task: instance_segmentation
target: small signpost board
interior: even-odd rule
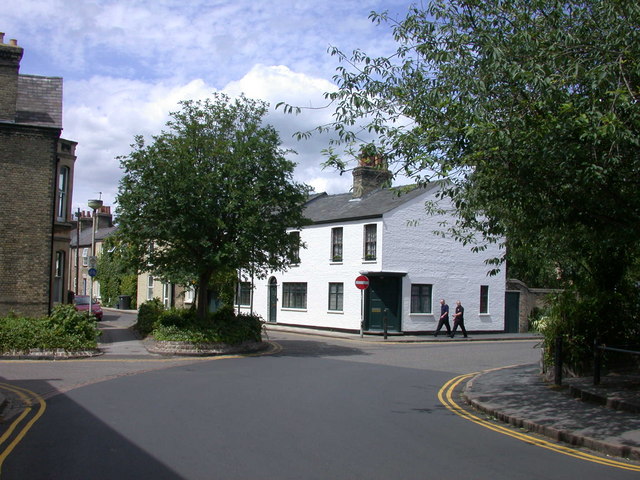
[[[363,337],[364,317],[364,292],[369,286],[369,278],[364,275],[359,275],[355,281],[355,285],[361,292],[361,318],[360,335],[361,339]]]

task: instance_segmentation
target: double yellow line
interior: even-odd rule
[[[0,390],[4,390],[12,393],[18,396],[22,402],[24,407],[21,413],[9,426],[0,438],[0,471],[5,460],[35,423],[43,414],[46,408],[46,404],[43,398],[37,394],[29,390],[19,387],[3,383],[0,383]]]
[[[452,412],[464,418],[484,427],[499,433],[504,434],[530,444],[576,458],[608,466],[634,471],[640,471],[640,466],[626,463],[593,455],[574,449],[544,440],[530,434],[519,432],[511,428],[494,423],[483,419],[458,405],[454,399],[454,391],[461,383],[469,380],[483,372],[475,372],[456,377],[448,381],[438,392],[438,398],[445,407]]]

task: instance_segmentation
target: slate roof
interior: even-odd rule
[[[16,106],[16,123],[35,125],[58,128],[62,128],[63,81],[61,77],[48,77],[22,74],[18,76],[18,92]]]
[[[373,218],[377,218],[409,201],[434,189],[438,186],[440,182],[433,182],[424,187],[411,186],[382,189],[378,189],[359,199],[353,199],[351,193],[332,195],[318,194],[310,198],[305,206],[304,216],[317,224],[326,223],[335,223],[339,222]]]
[[[108,228],[97,229],[95,238],[97,242],[102,241],[111,235],[117,230],[118,226],[106,227]],[[91,227],[80,231],[80,238],[79,245],[82,247],[90,247],[92,238],[91,232]],[[77,234],[75,228],[71,233],[71,247],[76,247],[77,243]]]

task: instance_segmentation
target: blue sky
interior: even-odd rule
[[[321,150],[327,146],[328,138],[319,136],[300,142],[292,138],[293,132],[310,129],[329,120],[331,109],[309,110],[298,116],[286,115],[273,107],[281,100],[295,105],[319,107],[325,104],[322,94],[335,88],[331,80],[339,61],[327,53],[328,46],[335,46],[346,52],[359,48],[372,55],[391,54],[395,49],[389,25],[377,26],[368,19],[370,11],[388,11],[403,18],[411,0],[138,0],[22,0],[0,2],[0,31],[5,32],[5,43],[14,38],[24,50],[20,73],[64,77],[64,137],[78,142],[73,205],[85,209],[87,200],[101,193],[106,205],[113,205],[121,173],[117,156],[128,154],[135,134],[149,136],[159,133],[179,100],[204,98],[217,91],[267,100],[272,108],[266,121],[278,129],[284,146],[299,152],[290,158],[297,162],[296,177],[319,191],[334,193],[347,191],[351,184],[350,176],[321,168]]]

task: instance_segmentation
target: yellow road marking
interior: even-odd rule
[[[453,393],[455,389],[459,384],[476,376],[482,372],[475,372],[456,377],[448,381],[438,392],[438,398],[443,405],[453,413],[484,427],[499,433],[507,435],[529,444],[537,446],[576,458],[608,466],[634,471],[640,471],[640,466],[625,463],[618,461],[597,456],[538,438],[530,434],[518,432],[511,428],[499,425],[481,418],[458,405],[453,398]]]
[[[0,388],[14,393],[18,395],[22,401],[25,407],[21,414],[13,421],[5,433],[0,438],[0,448],[4,448],[0,453],[0,471],[5,460],[35,423],[43,414],[46,409],[46,403],[42,397],[31,391],[20,387],[14,386],[8,384],[0,383]],[[4,445],[13,435],[25,419],[32,413],[34,400],[38,404],[38,408],[36,412],[17,433],[11,442],[4,447]]]

